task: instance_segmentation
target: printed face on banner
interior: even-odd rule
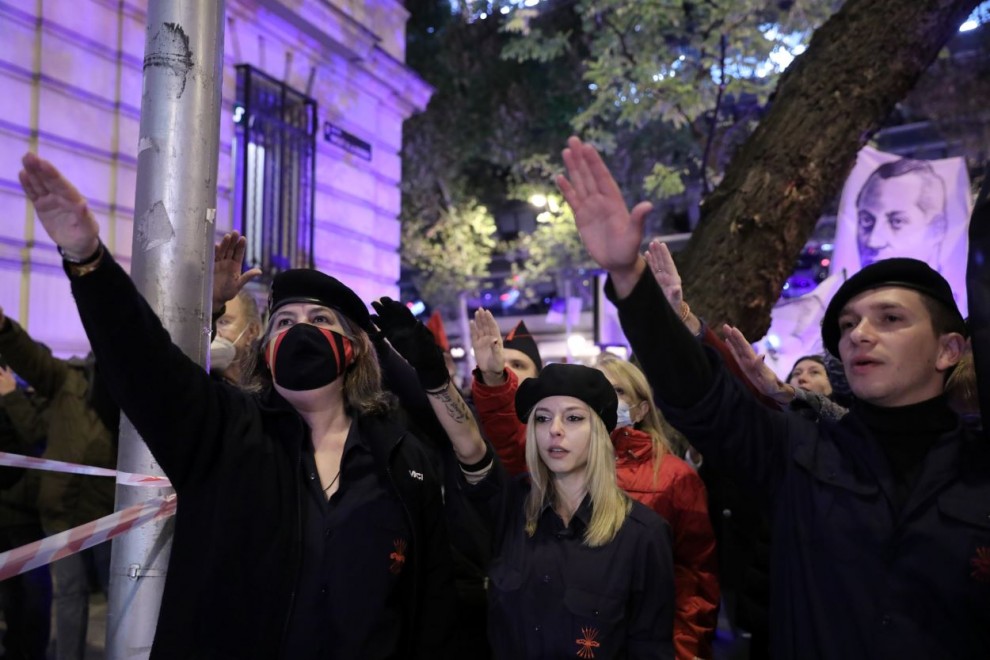
[[[857,243],[862,267],[890,257],[907,257],[923,260],[939,270],[941,248],[947,232],[945,183],[928,163],[907,159],[901,159],[880,165],[868,178],[862,187],[856,200],[857,220]]]

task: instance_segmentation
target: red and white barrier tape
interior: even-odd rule
[[[116,477],[117,483],[131,486],[172,487],[168,477],[145,475],[123,472],[111,469],[83,465],[4,452],[0,452],[0,466],[43,470],[85,475],[97,476]]]
[[[99,519],[21,547],[0,554],[0,580],[3,580],[99,544],[135,528],[158,519],[170,516],[175,513],[177,503],[176,496],[172,495],[159,497],[114,513]]]

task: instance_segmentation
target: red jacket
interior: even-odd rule
[[[655,481],[651,437],[630,427],[619,427],[611,435],[616,451],[617,483],[631,497],[658,512],[671,526],[673,542],[675,600],[674,645],[678,660],[712,657],[711,643],[716,626],[719,597],[715,540],[707,510],[707,497],[703,483],[695,471],[681,459],[669,454],[663,456]],[[506,369],[507,383],[494,387],[486,386],[477,374],[472,384],[472,394],[484,431],[510,476],[525,473],[525,427],[516,416],[514,402],[518,381],[514,373]]]

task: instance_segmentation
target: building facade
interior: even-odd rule
[[[245,118],[237,74],[247,70],[310,101],[314,111],[313,176],[303,196],[311,216],[311,245],[306,247],[308,263],[347,282],[366,300],[383,295],[397,296],[402,122],[425,107],[433,90],[404,64],[406,10],[400,0],[227,0],[216,234],[243,228],[244,181],[234,175],[247,152],[238,141],[237,123]],[[126,269],[130,265],[146,23],[147,0],[0,0],[0,218],[0,307],[60,355],[85,354],[87,345],[58,255],[25,200],[16,179],[21,155],[32,150],[55,163],[81,190],[101,226],[104,242]]]

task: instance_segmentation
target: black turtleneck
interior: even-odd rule
[[[880,407],[858,400],[854,404],[854,410],[873,434],[887,459],[894,479],[896,504],[898,511],[905,504],[921,473],[923,461],[929,450],[941,436],[955,428],[959,418],[948,406],[943,395],[919,403],[898,407]]]

